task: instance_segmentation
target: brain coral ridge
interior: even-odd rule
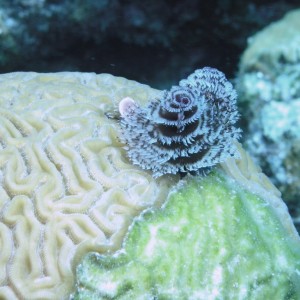
[[[104,112],[113,109],[118,101],[126,96],[138,98],[141,105],[161,92],[135,82],[105,74],[100,75],[73,73],[53,74],[15,73],[0,75],[0,250],[0,299],[64,299],[68,297],[74,283],[74,270],[77,262],[89,251],[107,252],[118,248],[132,219],[148,206],[159,204],[166,196],[168,188],[177,177],[171,177],[154,180],[149,173],[144,172],[131,165],[126,158],[122,145],[117,138],[117,124],[105,116]]]

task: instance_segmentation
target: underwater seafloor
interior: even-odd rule
[[[1,105],[0,136],[1,203],[0,218],[0,299],[267,299],[300,299],[300,242],[298,233],[300,229],[300,5],[297,1],[250,1],[242,2],[214,0],[208,4],[203,1],[97,1],[16,0],[11,2],[0,0],[0,71],[0,101]],[[244,131],[238,147],[241,159],[224,162],[203,179],[189,176],[166,175],[154,180],[152,173],[130,163],[123,147],[116,118],[107,118],[107,112],[114,112],[121,99],[129,97],[144,105],[193,71],[206,66],[214,67],[224,72],[237,91],[237,103],[240,114],[238,125]]]

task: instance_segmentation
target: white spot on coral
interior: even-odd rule
[[[222,247],[220,250],[220,255],[223,257],[227,252],[226,248]]]
[[[150,233],[150,238],[148,243],[145,248],[144,254],[148,257],[149,257],[153,256],[155,247],[159,244],[162,244],[163,242],[157,238],[157,233],[160,227],[161,226],[155,226],[153,225],[149,227]]]
[[[247,295],[248,291],[247,287],[245,285],[241,285],[243,286],[240,286],[239,291],[239,299],[245,299]]]
[[[288,264],[285,256],[281,255],[278,257],[277,263],[280,268],[285,269],[288,267]]]
[[[223,270],[221,266],[217,266],[214,270],[212,276],[213,280],[213,284],[216,286],[220,285],[222,283],[223,275],[222,277],[223,273]]]
[[[116,294],[118,287],[118,283],[116,282],[111,281],[107,281],[105,282],[99,283],[99,286],[100,290],[105,291],[105,294],[111,297],[114,297]]]
[[[240,257],[241,256],[237,255],[230,261],[231,262],[227,264],[227,268],[229,272],[230,273],[234,273],[234,272],[240,263]]]
[[[189,223],[188,222],[186,219],[184,219],[182,220],[175,225],[170,228],[174,234],[175,233],[180,232],[185,225]]]

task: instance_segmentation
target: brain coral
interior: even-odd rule
[[[0,76],[0,254],[0,299],[63,299],[67,297],[74,283],[74,271],[76,262],[86,253],[90,251],[102,252],[116,250],[120,245],[123,237],[132,218],[149,205],[158,204],[165,198],[169,185],[177,178],[171,177],[154,180],[151,175],[131,165],[125,157],[122,145],[117,138],[117,123],[104,116],[105,112],[114,108],[119,100],[126,96],[136,98],[142,104],[154,96],[158,96],[160,92],[135,82],[105,74],[100,75],[72,73],[44,74],[27,73],[13,73]]]
[[[136,219],[124,241],[123,248],[112,255],[88,254],[77,268],[77,291],[71,299],[78,300],[123,299],[206,300],[232,299],[237,300],[288,299],[293,300],[300,299],[300,240],[277,190],[253,163],[249,156],[239,146],[242,159],[236,162],[233,158],[228,159],[222,166],[226,173],[216,168],[210,175],[204,178],[187,176],[173,189],[164,205],[158,209],[149,209]]]

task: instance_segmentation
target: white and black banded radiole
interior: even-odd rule
[[[144,169],[153,171],[153,176],[157,177],[169,173],[174,174],[179,173],[206,174],[213,166],[229,157],[238,157],[238,152],[234,141],[240,137],[241,129],[234,127],[239,117],[236,105],[236,93],[232,85],[225,77],[223,73],[213,68],[206,67],[197,70],[186,79],[180,81],[179,86],[174,86],[168,91],[164,91],[163,98],[152,100],[146,108],[142,108],[130,98],[125,98],[120,102],[119,109],[121,115],[122,141],[127,144],[128,156],[133,163]]]

